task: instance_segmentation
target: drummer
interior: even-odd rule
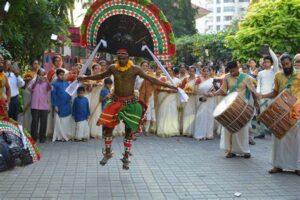
[[[218,91],[209,93],[208,96],[210,97],[219,96],[223,95],[224,96],[233,92],[239,92],[240,94],[245,96],[247,100],[250,100],[251,94],[256,103],[256,91],[250,76],[246,74],[239,71],[238,63],[236,61],[232,61],[227,64],[226,71],[229,71],[229,74],[225,75],[224,82],[221,87]],[[221,135],[221,145],[220,143],[221,148],[225,150],[226,158],[230,158],[235,157],[239,155],[247,159],[251,157],[249,145],[249,135],[250,121],[246,126],[236,133],[232,133],[227,130]],[[254,104],[258,107],[258,103]]]
[[[283,172],[281,171],[286,170],[294,170],[296,174],[300,176],[300,120],[281,140],[273,136],[272,157],[272,162],[273,168],[269,172],[270,174]],[[287,54],[283,54],[280,58],[281,66],[282,64],[283,71],[278,72],[275,76],[275,85],[273,90],[270,94],[260,95],[261,98],[274,98],[282,92],[283,90],[288,89],[294,97],[295,96],[298,100],[294,109],[299,108],[300,98],[300,74],[296,72],[293,66],[292,57]],[[299,119],[299,114],[292,117],[294,117]]]

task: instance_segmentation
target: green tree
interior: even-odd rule
[[[226,37],[234,35],[237,31],[238,25],[238,21],[233,21],[230,27],[223,31],[215,34],[196,34],[192,36],[186,36],[176,39],[177,55],[177,62],[184,62],[189,65],[190,65],[200,60],[209,60],[215,62],[229,60],[232,58],[232,50],[227,43],[225,39]],[[206,55],[206,50],[208,51],[208,55]]]
[[[226,39],[233,50],[234,57],[244,60],[251,58],[258,58],[261,46],[265,44],[269,45],[277,52],[286,52],[295,53],[299,51],[300,47],[300,0],[265,0],[263,1],[259,1],[251,5],[244,20],[240,23],[238,32],[234,35],[227,36]]]
[[[172,25],[176,37],[178,37],[186,35],[192,35],[196,33],[197,32],[195,26],[195,20],[196,10],[192,7],[191,2],[192,1],[186,0],[152,0],[152,2],[156,4],[163,12]]]
[[[54,34],[67,37],[68,33],[67,29],[69,25],[68,14],[69,9],[74,5],[73,0],[54,0],[50,1],[46,0],[17,0],[12,2],[9,12],[5,13],[1,8],[0,14],[1,18],[0,31],[0,41],[3,45],[12,55],[14,59],[19,61],[23,65],[27,64],[32,59],[41,56],[44,51],[56,44],[51,39],[51,34]],[[1,7],[3,8],[5,0],[0,0]]]

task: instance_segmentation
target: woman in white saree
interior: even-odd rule
[[[157,135],[160,137],[169,137],[178,136],[180,135],[179,124],[179,112],[178,114],[179,99],[177,93],[177,92],[164,89],[159,89],[158,98],[158,102],[157,123]],[[173,71],[171,69],[167,69],[176,85],[179,85],[180,81],[178,78],[174,77]],[[161,77],[160,80],[164,82],[168,82],[166,77]]]
[[[198,78],[196,76],[196,68],[190,66],[189,71],[189,77],[183,80],[182,85],[181,83],[181,88],[183,88],[188,95],[189,93],[189,98],[188,102],[184,103],[183,108],[183,114],[182,119],[183,127],[182,134],[185,136],[193,136],[195,123],[196,105],[196,88],[200,82]]]
[[[212,98],[207,98],[206,101],[197,101],[195,122],[194,137],[194,138],[200,140],[213,139],[214,135],[214,121],[213,112],[216,105],[216,100],[213,96]],[[206,67],[202,69],[202,73],[201,82],[198,88],[197,92],[199,95],[197,99],[198,100],[201,96],[205,96],[206,95],[214,88],[213,83],[213,78],[211,78],[211,69]]]

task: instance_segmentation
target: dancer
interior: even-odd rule
[[[79,77],[78,81],[91,80],[99,80],[113,75],[114,79],[114,93],[102,113],[98,122],[98,125],[104,125],[104,135],[105,149],[103,153],[104,157],[99,163],[104,166],[113,155],[111,146],[112,144],[112,135],[114,127],[119,124],[120,121],[123,121],[126,127],[125,130],[124,146],[125,150],[124,156],[122,160],[123,164],[123,169],[128,170],[129,168],[129,157],[132,144],[132,134],[137,131],[143,115],[146,109],[143,103],[134,96],[134,86],[137,75],[149,81],[154,84],[178,90],[177,88],[168,84],[162,82],[152,77],[147,75],[138,67],[133,65],[133,62],[129,60],[129,56],[126,49],[119,49],[117,52],[117,63],[111,66],[103,73],[97,75],[85,77]]]

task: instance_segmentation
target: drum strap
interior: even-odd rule
[[[285,89],[290,89],[293,82],[296,76],[294,75],[296,74],[292,74],[289,78],[285,87]]]
[[[237,81],[236,84],[231,87],[229,91],[229,93],[231,93],[237,91],[237,90],[240,86],[244,80],[247,76],[246,74],[240,73],[238,79],[237,77]],[[246,94],[246,99],[248,99],[249,101],[250,97],[250,91],[247,86],[246,91],[246,92],[245,96]]]

